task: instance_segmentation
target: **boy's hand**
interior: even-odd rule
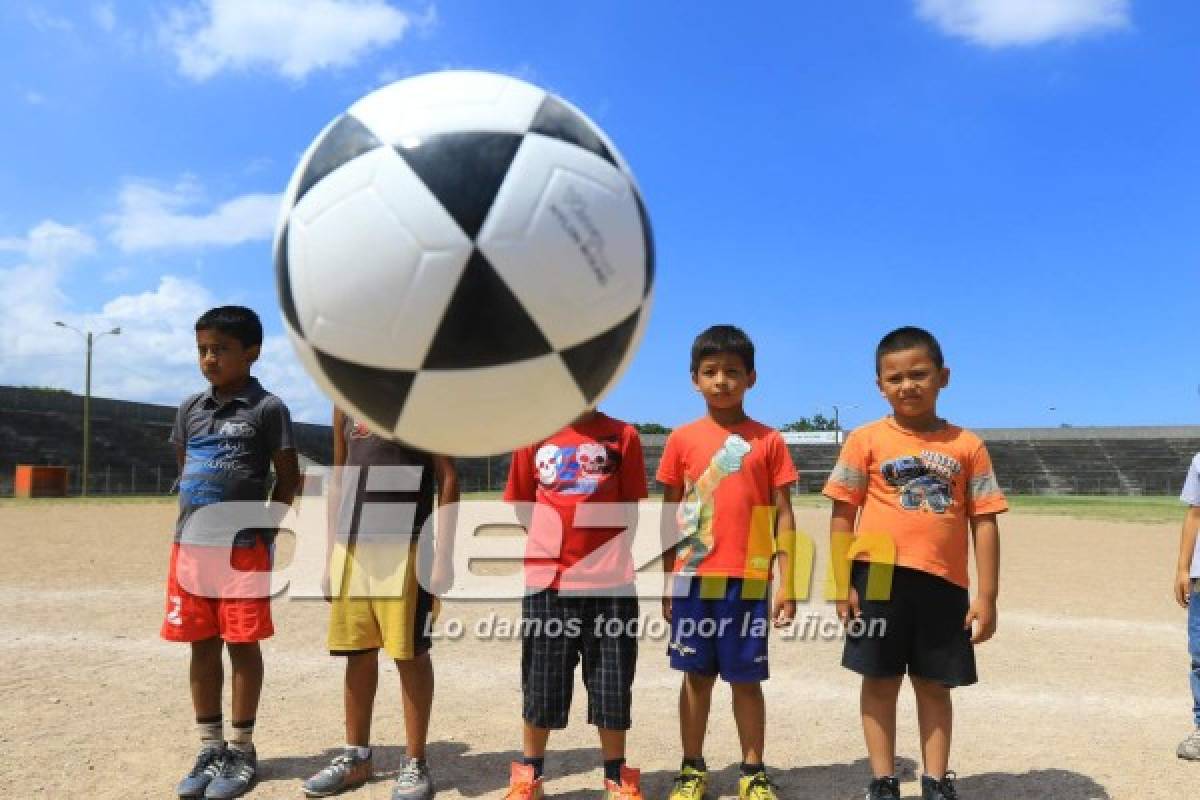
[[[1189,571],[1182,570],[1177,573],[1175,581],[1175,598],[1178,604],[1184,608],[1188,608],[1190,600],[1192,579]]]
[[[672,599],[669,595],[662,598],[662,612],[664,619],[668,622],[670,622],[672,618]]]
[[[861,617],[861,611],[857,589],[851,586],[848,591],[847,599],[843,601],[837,601],[836,606],[838,617],[844,626],[849,624],[852,619],[856,619]]]
[[[997,609],[995,601],[981,597],[976,597],[972,602],[964,623],[964,629],[972,632],[970,641],[974,645],[982,644],[992,638],[996,631],[997,625]]]
[[[774,602],[772,615],[775,628],[782,628],[791,624],[795,617],[796,613],[796,600],[788,598],[786,590],[782,587],[777,590]]]

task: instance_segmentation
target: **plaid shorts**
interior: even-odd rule
[[[582,662],[584,684],[588,694],[588,723],[604,729],[628,731],[631,727],[632,686],[637,658],[637,625],[639,608],[636,596],[563,596],[554,588],[524,596],[522,603],[522,667],[523,719],[538,728],[561,729],[567,726],[574,685],[575,665]]]

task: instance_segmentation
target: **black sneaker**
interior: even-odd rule
[[[875,778],[870,784],[865,795],[865,800],[899,800],[901,798],[898,779],[894,777]]]
[[[929,776],[922,776],[922,800],[959,800],[959,796],[954,785],[957,776],[952,772],[947,772],[943,779],[938,781]]]

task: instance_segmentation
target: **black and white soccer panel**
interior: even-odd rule
[[[446,71],[419,76],[394,83],[372,92],[351,106],[347,113],[360,121],[383,141],[391,145],[410,145],[429,136],[449,132],[502,132],[522,134],[528,130],[546,95],[543,90],[524,82],[489,73],[470,71]]]
[[[646,239],[632,184],[614,165],[573,144],[532,133],[524,138],[476,243],[556,349],[565,349],[594,337],[630,315],[640,306],[645,287]]]
[[[381,147],[350,161],[329,174],[297,203],[289,220],[288,246],[291,293],[303,335],[315,346],[330,355],[372,367],[415,370],[420,367],[449,300],[459,282],[473,248],[470,241],[417,176],[391,148]]]
[[[500,453],[528,443],[533,440],[513,442],[513,431],[545,431],[544,436],[564,426],[580,414],[587,404],[575,380],[559,356],[552,354],[494,367],[466,370],[423,370],[416,375],[395,431],[396,437],[431,451],[473,456]]]

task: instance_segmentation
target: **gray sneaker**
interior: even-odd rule
[[[227,747],[220,772],[209,784],[203,796],[207,800],[232,800],[245,794],[254,784],[256,777],[256,753],[254,748],[251,746],[247,749]]]
[[[400,768],[396,783],[391,796],[392,800],[433,800],[435,789],[427,764],[422,760],[410,758]]]
[[[372,773],[370,756],[363,758],[359,757],[356,752],[349,750],[334,758],[330,765],[324,768],[305,782],[302,787],[305,794],[311,798],[329,797],[364,784],[370,778]]]
[[[1182,759],[1193,761],[1200,761],[1200,726],[1189,734],[1179,745],[1177,749],[1177,756]]]
[[[176,793],[179,798],[202,798],[209,783],[220,773],[225,755],[225,748],[223,743],[219,746],[206,746],[201,749],[190,772],[177,784]]]

